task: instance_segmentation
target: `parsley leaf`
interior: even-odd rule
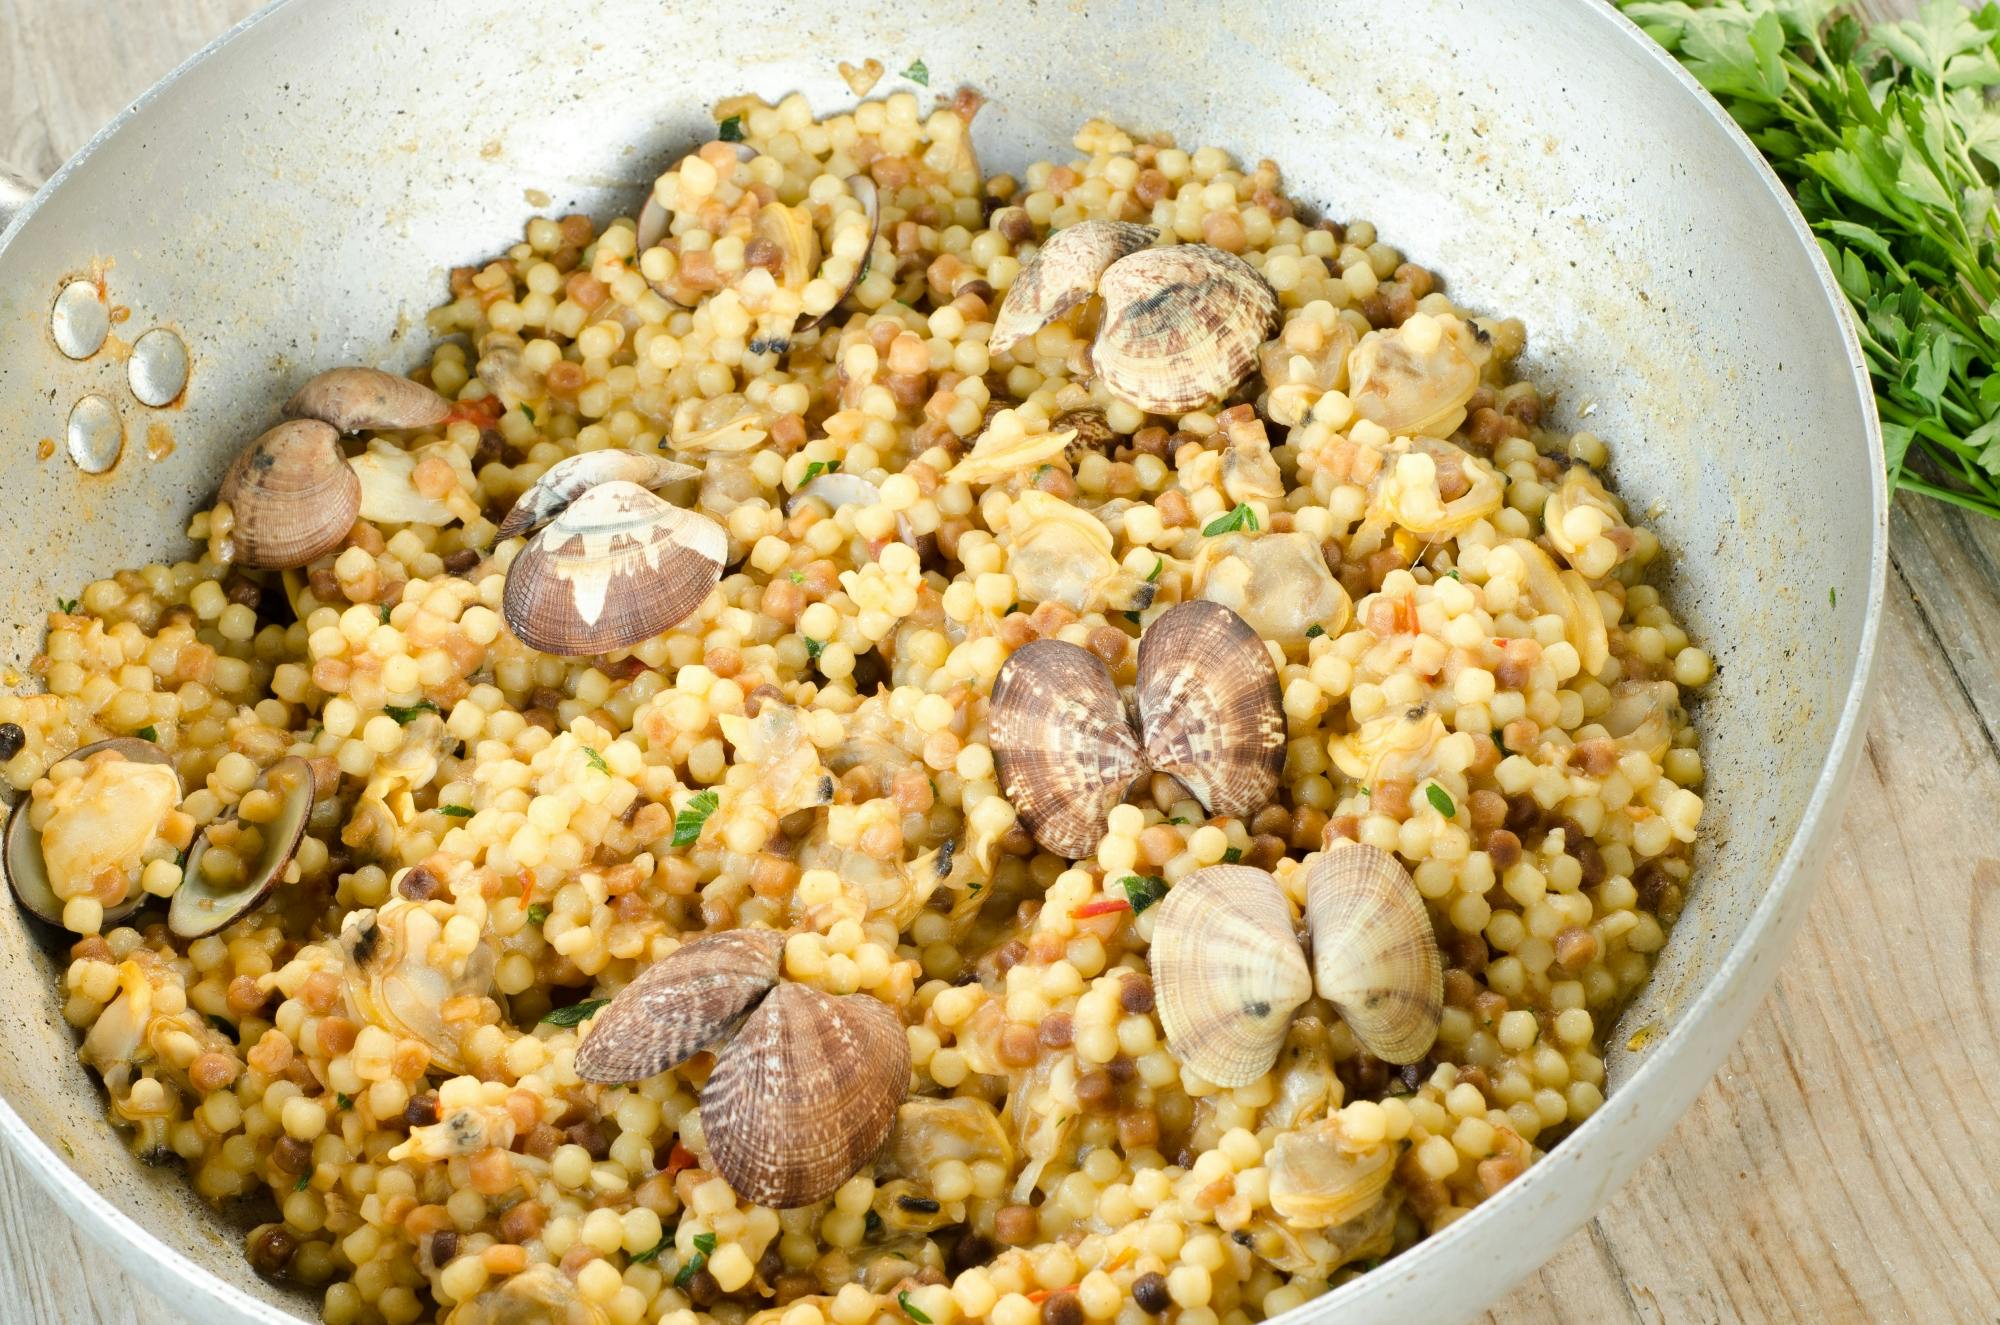
[[[1135,915],[1141,913],[1166,896],[1167,886],[1163,879],[1155,876],[1128,875],[1119,880],[1119,885],[1125,893]]]
[[[1462,578],[1458,569],[1455,567],[1446,571],[1441,578],[1448,578],[1453,580],[1462,582]]]
[[[1309,627],[1305,633],[1307,638],[1316,638],[1326,634],[1324,627],[1316,623]]]
[[[312,1172],[309,1168],[306,1172],[301,1174],[297,1180],[293,1190],[296,1192],[302,1192],[306,1190],[311,1182]]]
[[[609,1003],[609,999],[584,999],[573,1004],[553,1009],[541,1019],[543,1023],[565,1028],[574,1028],[588,1020]]]
[[[898,1293],[897,1298],[900,1309],[917,1325],[933,1325],[932,1318],[910,1303],[910,1293],[906,1290]]]
[[[676,1288],[684,1288],[692,1281],[693,1277],[705,1267],[707,1256],[697,1250],[680,1269],[673,1280]]]
[[[148,725],[139,729],[135,734],[138,739],[157,743],[159,739],[157,730],[153,725]]]
[[[1829,604],[1831,608],[1837,606],[1837,588],[1829,587]]]
[[[582,748],[591,767],[601,773],[610,774],[610,769],[601,752],[593,747],[587,745]]]
[[[523,414],[531,423],[536,421],[536,416],[532,408],[524,403],[520,407]]]
[[[694,796],[676,817],[672,845],[676,847],[690,845],[697,841],[706,822],[719,803],[719,794],[713,790],[706,790]]]
[[[829,472],[831,466],[826,462],[816,460],[809,462],[800,485],[810,482],[824,472]]]
[[[788,572],[790,582],[796,585],[802,585],[805,581],[805,577],[802,572],[795,570]]]
[[[406,725],[424,712],[440,713],[439,705],[428,699],[420,699],[414,704],[407,706],[385,705],[384,712],[400,725]]]
[[[1246,503],[1238,503],[1232,510],[1210,521],[1202,530],[1204,537],[1212,537],[1246,528],[1253,532],[1260,530],[1259,522],[1252,508]]]
[[[653,1247],[643,1252],[631,1254],[628,1258],[630,1263],[650,1263],[655,1261],[664,1250],[671,1246],[674,1235],[672,1230],[667,1230]]]
[[[741,114],[728,117],[722,121],[718,127],[718,137],[720,141],[729,142],[740,142],[744,141],[742,118]]]
[[[391,606],[384,604],[380,606],[378,615],[380,624],[385,625],[389,625],[391,620]]]
[[[712,1232],[696,1234],[693,1240],[693,1244],[697,1251],[704,1256],[712,1255],[717,1245],[717,1235]]]
[[[1427,783],[1425,790],[1426,799],[1435,810],[1446,818],[1455,818],[1455,805],[1450,795],[1435,783]]]
[[[1156,556],[1156,562],[1155,566],[1146,578],[1147,582],[1153,583],[1158,581],[1163,571],[1164,565],[1164,558]]]
[[[475,811],[470,807],[459,805],[445,805],[439,807],[439,812],[448,817],[461,818],[471,818]]]
[[[922,86],[928,87],[930,76],[927,66],[920,58],[912,62],[909,67],[902,72],[901,76]],[[917,1316],[922,1325],[929,1325],[923,1317]]]
[[[530,906],[527,911],[527,918],[530,923],[538,926],[546,922],[550,914],[550,909],[546,904],[536,903]]]
[[[57,603],[60,612],[67,615],[73,615],[77,613],[78,599],[64,599],[58,598]]]
[[[337,1107],[342,1110],[346,1110],[352,1107],[353,1101],[351,1097],[343,1092],[336,1094]]]
[[[1242,851],[1238,848],[1230,847],[1225,849],[1222,858],[1222,863],[1238,863],[1242,858]]]
[[[826,646],[826,641],[817,640],[810,637],[804,637],[809,659],[818,660]]]

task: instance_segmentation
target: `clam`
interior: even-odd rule
[[[219,497],[235,513],[231,541],[238,564],[261,569],[288,569],[304,566],[340,546],[354,525],[361,502],[361,483],[341,452],[337,430],[318,419],[283,422],[260,436],[235,458],[223,480]]]
[[[1258,1127],[1288,1130],[1322,1117],[1341,1092],[1336,1073],[1329,1026],[1319,1017],[1303,1014],[1292,1019],[1275,1066],[1278,1082],[1273,1099],[1258,1115]]]
[[[463,936],[448,927],[457,915],[453,907],[442,901],[418,902],[393,896],[379,911],[368,907],[348,914],[339,937],[347,999],[361,1019],[397,1035],[421,1041],[430,1049],[433,1067],[453,1076],[467,1071],[461,1042],[488,1006],[496,957],[492,941],[480,934],[466,947]]]
[[[866,275],[880,228],[880,211],[879,192],[874,181],[866,175],[853,175],[846,180],[849,191],[860,204],[866,228],[865,237],[856,254],[847,253],[850,244],[837,235],[830,242],[834,257],[853,264],[853,272],[831,306],[824,311],[803,320],[793,330],[793,335],[815,330],[824,326]]]
[[[1248,866],[1221,864],[1198,870],[1173,887],[1157,906],[1149,958],[1160,1017],[1171,1051],[1203,1077],[1226,1088],[1248,1084],[1272,1069],[1294,1011],[1313,994],[1313,981],[1296,936],[1291,906],[1270,874]]]
[[[1351,615],[1351,602],[1344,588],[1332,575],[1318,541],[1305,533],[1293,531],[1255,534],[1231,533],[1205,539],[1196,560],[1192,589],[1199,598],[1221,604],[1241,616],[1257,636],[1291,648],[1303,646],[1315,625],[1326,635],[1339,635]]]
[[[820,239],[806,208],[773,201],[760,208],[752,226],[751,248],[766,247],[772,251],[764,265],[755,265],[734,281],[739,298],[757,320],[746,349],[751,353],[782,353],[790,348],[790,339],[802,310],[802,293],[820,267]]]
[[[726,713],[717,716],[718,726],[735,751],[734,768],[742,770],[738,777],[748,779],[747,793],[770,808],[779,819],[796,811],[831,804],[834,794],[833,776],[824,766],[797,708],[781,702],[765,701],[755,717]]]
[[[456,520],[471,523],[484,514],[469,493],[477,488],[468,459],[458,447],[443,441],[411,451],[379,441],[349,463],[360,485],[359,515],[364,519],[383,524],[412,524],[439,528]]]
[[[1594,588],[1576,571],[1558,571],[1553,561],[1535,544],[1519,538],[1508,540],[1495,550],[1495,556],[1510,553],[1519,559],[1523,568],[1523,596],[1529,610],[1522,615],[1553,614],[1563,619],[1565,639],[1576,649],[1584,676],[1595,676],[1609,660],[1608,632]]]
[[[501,1105],[469,1105],[456,1108],[436,1123],[413,1127],[403,1142],[391,1148],[386,1157],[393,1161],[409,1159],[434,1162],[467,1157],[492,1148],[506,1149],[511,1146],[518,1128],[510,1111]]]
[[[1080,222],[1052,233],[1011,285],[998,310],[988,345],[991,354],[1000,355],[1085,301],[1098,290],[1100,281],[1115,262],[1152,244],[1159,233],[1151,227],[1122,222],[1093,220]]]
[[[1356,1146],[1345,1145],[1338,1119],[1328,1119],[1309,1127],[1281,1133],[1275,1140],[1267,1157],[1270,1202],[1277,1214],[1299,1229],[1320,1229],[1344,1224],[1368,1212],[1384,1195],[1403,1147],[1399,1142]]]
[[[1132,730],[1123,701],[1103,661],[1090,651],[1066,642],[1046,639],[1031,642],[1008,657],[994,680],[987,725],[1003,792],[1040,844],[1068,858],[1077,860],[1095,852],[1108,814],[1146,769],[1145,757]]]
[[[711,1156],[721,1174],[740,1195],[758,1204],[787,1209],[824,1199],[869,1161],[888,1136],[909,1086],[910,1051],[902,1021],[888,1005],[867,995],[830,996],[801,984],[783,983],[767,994],[720,1057],[701,1094],[701,1117]]]
[[[1622,505],[1608,492],[1591,468],[1580,464],[1573,467],[1546,500],[1542,515],[1548,541],[1571,567],[1588,578],[1601,580],[1631,555],[1637,541],[1627,522]]]
[[[369,367],[353,366],[328,370],[309,379],[286,403],[282,410],[287,417],[320,419],[345,435],[370,430],[402,430],[433,427],[446,420],[452,404],[431,388],[402,376]]]
[[[1319,995],[1333,1004],[1363,1047],[1377,1058],[1396,1065],[1417,1062],[1429,1050],[1437,1034],[1443,995],[1442,964],[1429,912],[1412,879],[1395,858],[1378,849],[1340,839],[1306,866],[1306,905],[1313,946],[1314,985]]]
[[[169,928],[176,936],[190,940],[214,933],[257,908],[285,877],[305,833],[314,803],[314,775],[308,761],[290,756],[273,765],[260,780],[258,788],[247,794],[230,817],[209,825],[189,851],[183,870],[183,878],[170,903]]]
[[[1599,720],[1607,735],[1616,741],[1623,752],[1641,752],[1658,762],[1672,742],[1676,717],[1683,719],[1678,688],[1672,681],[1621,681],[1612,687],[1612,702]]]
[[[1267,504],[1281,502],[1285,495],[1285,487],[1281,472],[1271,452],[1264,423],[1249,406],[1238,406],[1224,412],[1221,420],[1227,441],[1221,460],[1221,486],[1232,503],[1262,502]]]
[[[697,609],[719,581],[729,546],[723,529],[712,520],[671,505],[635,483],[617,479],[590,487],[529,542],[508,568],[502,608],[509,627],[529,646],[555,655],[582,656],[630,646],[674,626]]]
[[[1405,450],[1401,441],[1385,455],[1385,466],[1373,485],[1368,517],[1429,537],[1459,537],[1500,510],[1504,498],[1505,478],[1489,463],[1443,440],[1424,437],[1413,439]]]
[[[742,394],[730,393],[710,399],[691,399],[682,401],[675,411],[670,428],[670,445],[678,451],[730,454],[753,450],[762,444],[768,435],[769,420],[764,410]]]
[[[822,473],[800,486],[785,502],[786,515],[796,514],[808,501],[820,501],[831,511],[847,506],[870,506],[879,503],[881,495],[879,487],[869,480],[858,475],[835,471]]]
[[[916,1098],[904,1102],[898,1109],[895,1127],[876,1167],[880,1177],[928,1179],[937,1165],[951,1159],[962,1163],[993,1162],[1004,1168],[1012,1167],[1013,1147],[992,1105],[980,1098],[963,1096],[946,1099]]]
[[[1025,603],[1061,602],[1080,613],[1102,610],[1141,611],[1152,604],[1158,585],[1121,565],[1112,554],[1113,540],[1110,531],[1093,515],[1047,493],[1031,489],[1018,494],[1007,515],[1007,569],[1014,579],[1020,600]]]
[[[1344,319],[1333,317],[1330,327],[1303,311],[1293,314],[1277,337],[1258,349],[1258,360],[1265,391],[1262,407],[1271,420],[1287,428],[1301,425],[1322,396],[1347,385],[1347,359],[1357,340],[1355,329]]]
[[[999,429],[989,427],[980,437],[971,451],[943,476],[949,481],[971,483],[995,483],[1032,470],[1035,466],[1062,454],[1079,435],[1074,429],[1028,432],[1010,428],[1003,438]]]
[[[1219,603],[1197,600],[1174,606],[1150,624],[1141,639],[1137,662],[1136,707],[1148,765],[1179,780],[1210,814],[1245,816],[1271,802],[1283,764],[1286,728],[1277,673],[1261,640],[1240,615]]]
[[[1337,738],[1329,746],[1329,754],[1341,772],[1370,788],[1392,779],[1416,785],[1436,771],[1438,745],[1451,734],[1438,714],[1422,707],[1384,713],[1363,722],[1357,730]]]
[[[734,1034],[760,1000],[777,984],[785,936],[774,930],[738,929],[695,939],[647,967],[598,1014],[575,1057],[575,1072],[588,1082],[621,1083],[640,1081],[685,1061],[699,1051]]]
[[[51,790],[21,797],[7,820],[4,844],[5,873],[20,906],[44,921],[61,926],[67,899],[89,895],[103,903],[105,923],[125,918],[147,899],[138,884],[142,853],[166,824],[181,799],[182,787],[169,756],[156,744],[134,738],[119,738],[81,747],[60,763],[81,762],[85,771],[78,778],[36,784]]]
[[[1356,413],[1396,435],[1448,436],[1464,421],[1466,404],[1479,385],[1481,370],[1491,353],[1485,340],[1465,319],[1417,313],[1393,330],[1375,330],[1362,337],[1348,358],[1349,395]]]
[[[1279,311],[1276,295],[1256,270],[1236,256],[1201,243],[1135,252],[1105,269],[1097,289],[1104,302],[1104,321],[1091,351],[1095,373],[1114,396],[1148,413],[1179,415],[1230,393],[1249,373]]]
[[[700,478],[701,470],[655,455],[618,449],[606,449],[574,455],[552,465],[517,501],[497,530],[498,540],[529,534],[557,516],[589,488],[614,480],[634,483],[653,490],[675,482]]]
[[[488,1287],[455,1307],[445,1319],[445,1325],[606,1325],[609,1319],[599,1306],[581,1293],[574,1279],[553,1265],[538,1262]]]

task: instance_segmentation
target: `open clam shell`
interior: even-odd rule
[[[616,480],[630,482],[651,490],[679,481],[700,478],[701,470],[660,456],[610,448],[571,456],[553,465],[518,499],[499,527],[495,538],[502,540],[528,534],[553,519],[592,486]]]
[[[633,482],[615,480],[590,487],[531,541],[508,567],[502,610],[511,630],[533,648],[560,655],[582,656],[630,646],[672,627],[695,611],[719,581],[728,551],[726,533],[711,519],[674,507]]]
[[[609,1083],[637,1082],[677,1065],[736,1031],[778,980],[785,938],[775,930],[739,929],[695,939],[645,969],[596,1016],[575,1058],[575,1070],[584,1080]]]
[[[1029,643],[1008,658],[995,678],[988,714],[988,735],[1003,791],[1039,844],[1071,860],[1085,857],[1096,851],[1108,814],[1147,767],[1121,697],[1102,659],[1079,646],[1046,638]]]
[[[1157,907],[1149,958],[1158,1008],[1170,1051],[1206,1079],[1229,1088],[1250,1083],[1272,1069],[1294,1011],[1312,995],[1312,977],[1296,935],[1290,905],[1275,880],[1266,872],[1247,866],[1222,864],[1199,869],[1171,889]]]
[[[1178,779],[1210,814],[1245,816],[1271,802],[1283,766],[1286,730],[1278,676],[1262,641],[1241,616],[1219,603],[1196,599],[1174,607],[1149,624],[1140,642],[1137,664],[1137,710],[1147,764]]]
[[[1351,602],[1344,588],[1332,575],[1318,541],[1299,531],[1254,534],[1232,533],[1204,539],[1195,566],[1193,591],[1201,598],[1218,603],[1238,613],[1259,637],[1292,648],[1303,646],[1315,625],[1325,634],[1338,636],[1351,615]]]
[[[1009,289],[997,313],[989,344],[990,353],[1000,355],[1092,296],[1113,263],[1152,244],[1159,233],[1152,227],[1123,222],[1093,220],[1080,222],[1051,234]]]
[[[783,983],[764,998],[720,1057],[701,1094],[701,1120],[715,1166],[740,1196],[771,1208],[793,1208],[826,1198],[874,1156],[890,1132],[909,1087],[911,1061],[904,1026],[889,1005],[867,995],[830,996],[804,985]]]
[[[1395,1142],[1352,1149],[1341,1143],[1337,1120],[1330,1119],[1278,1135],[1267,1157],[1271,1206],[1280,1216],[1300,1229],[1318,1229],[1341,1225],[1364,1214],[1382,1199],[1403,1147]]]
[[[1405,1064],[1419,1061],[1435,1041],[1442,1009],[1443,987],[1442,963],[1433,925],[1422,897],[1406,870],[1391,856],[1378,849],[1342,839],[1306,867],[1306,907],[1312,936],[1314,980],[1318,994],[1333,1003],[1366,1051],[1388,1063]]]
[[[1091,351],[1095,373],[1114,396],[1148,413],[1179,415],[1226,395],[1248,376],[1279,312],[1276,295],[1258,272],[1240,258],[1205,244],[1185,244],[1131,253],[1105,269],[1097,288],[1104,302],[1104,321]]]
[[[258,437],[236,457],[224,477],[219,496],[235,513],[231,539],[238,564],[260,569],[290,569],[303,566],[338,547],[353,527],[361,504],[361,484],[340,450],[338,432],[330,425],[315,419],[281,423]]]
[[[399,430],[434,427],[448,416],[452,404],[431,388],[402,376],[371,367],[351,366],[324,371],[310,379],[286,403],[282,411],[289,418],[312,418],[325,422],[346,435],[367,430]]]
[[[1349,395],[1356,413],[1396,435],[1449,436],[1465,418],[1465,406],[1478,386],[1482,367],[1491,354],[1488,346],[1466,320],[1418,313],[1394,329],[1372,331],[1361,338],[1348,357]]]
[[[880,231],[880,206],[879,191],[873,179],[865,175],[853,175],[846,180],[849,190],[862,206],[867,224],[867,241],[853,275],[832,306],[822,313],[801,320],[793,329],[793,335],[821,328],[836,314],[845,300],[866,276],[876,240]]]
[[[40,835],[29,821],[33,797],[23,795],[7,819],[4,842],[4,872],[19,905],[38,918],[56,925],[62,925],[64,902],[53,889]],[[164,767],[173,778],[172,803],[180,801],[182,788],[169,755],[155,743],[134,738],[117,738],[80,747],[65,758],[71,760],[86,759],[102,751],[113,750],[129,762]],[[108,924],[130,914],[146,901],[147,894],[135,885],[123,901],[104,910],[104,921]],[[121,828],[130,820],[133,807],[128,803],[105,809],[117,815]]]
[[[307,830],[314,802],[314,777],[310,764],[300,757],[288,757],[273,765],[260,780],[259,789],[275,800],[275,813],[256,826],[260,849],[255,859],[241,862],[241,867],[228,878],[214,878],[208,870],[210,848],[226,825],[240,825],[242,806],[226,820],[210,826],[190,848],[183,870],[183,879],[169,906],[169,930],[180,938],[193,939],[215,933],[260,906],[283,879]]]

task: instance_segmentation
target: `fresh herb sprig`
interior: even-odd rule
[[[1967,10],[1950,0],[1931,0],[1915,18],[1870,26],[1835,0],[1721,0],[1696,7],[1677,0],[1620,0],[1624,11],[1674,54],[1738,121],[1794,193],[1853,309],[1879,402],[1889,473],[1895,485],[1990,516],[2000,516],[2000,315],[1987,312],[2000,298],[2000,213],[1993,184],[2000,175],[2000,106],[1989,103],[1985,90],[2000,84],[2000,6]]]

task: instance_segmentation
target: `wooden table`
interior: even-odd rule
[[[1779,1322],[2000,1322],[2000,841],[1988,843],[2000,804],[2000,523],[1981,523],[1944,506],[1904,497],[1892,512],[1893,561],[1879,667],[1881,691],[1841,834],[1823,885],[1771,997],[1693,1110],[1611,1205],[1486,1317],[1497,1325]],[[48,173],[141,90],[261,0],[0,0],[0,160]],[[4,1151],[0,1155],[0,1317],[10,1322],[181,1321],[71,1225]]]

